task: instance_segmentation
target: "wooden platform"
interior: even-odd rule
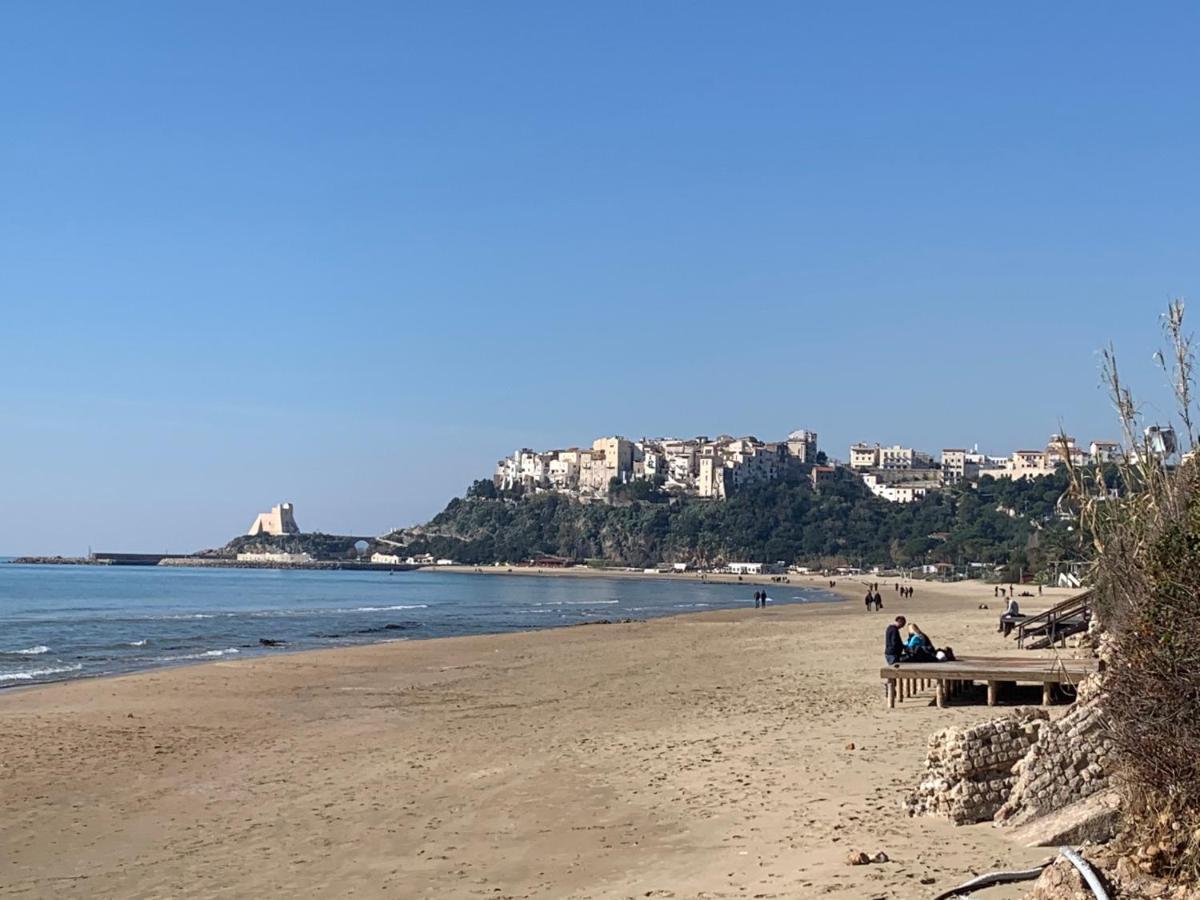
[[[980,681],[987,684],[987,701],[989,706],[996,704],[1000,686],[1007,683],[1041,684],[1043,688],[1043,705],[1049,705],[1053,687],[1060,684],[1075,685],[1088,675],[1098,671],[1098,662],[1094,659],[1058,659],[1021,657],[964,657],[952,662],[920,663],[905,662],[883,667],[880,674],[886,685],[888,706],[893,709],[895,704],[932,688],[938,707],[945,706],[948,699]]]

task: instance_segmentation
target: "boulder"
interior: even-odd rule
[[[1115,835],[1120,813],[1120,800],[1115,790],[1109,789],[1077,801],[1064,807],[1011,830],[1010,838],[1029,847],[1046,846],[1079,845],[1085,842],[1105,843]]]

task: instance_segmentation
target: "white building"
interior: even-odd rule
[[[763,567],[763,563],[737,562],[731,562],[726,567],[730,573],[740,575],[758,575],[762,573]]]
[[[306,553],[270,552],[239,552],[236,558],[240,562],[267,564],[298,564],[311,563],[313,560],[310,554]]]
[[[1121,448],[1119,443],[1114,441],[1103,441],[1093,440],[1090,444],[1088,454],[1092,463],[1097,464],[1115,463],[1121,460]]]
[[[913,481],[894,483],[886,483],[876,473],[865,473],[861,476],[864,483],[873,495],[889,502],[902,503],[911,503],[924,498],[929,492],[940,489],[940,484],[935,481]]]

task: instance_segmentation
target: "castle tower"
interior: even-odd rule
[[[294,508],[292,503],[285,502],[272,507],[271,512],[259,513],[247,533],[249,536],[299,534],[300,530],[294,518]]]

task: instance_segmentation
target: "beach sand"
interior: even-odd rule
[[[346,896],[540,898],[583,897],[928,897],[985,870],[1032,865],[1049,851],[1015,846],[991,825],[956,828],[936,819],[904,817],[899,802],[918,778],[928,734],[941,727],[983,720],[997,712],[982,706],[933,707],[918,699],[887,711],[878,677],[884,626],[900,611],[961,654],[1017,652],[994,632],[1001,604],[987,586],[916,585],[917,597],[903,602],[884,584],[885,612],[864,613],[859,583],[841,581],[850,603],[784,606],[495,636],[416,641],[243,660],[0,693],[0,896]],[[888,853],[889,863],[850,868],[844,861],[851,850]],[[1028,607],[1040,610],[1068,592],[1049,592]],[[988,898],[1019,897],[1020,886],[989,890]],[[769,589],[778,598],[805,578]]]

